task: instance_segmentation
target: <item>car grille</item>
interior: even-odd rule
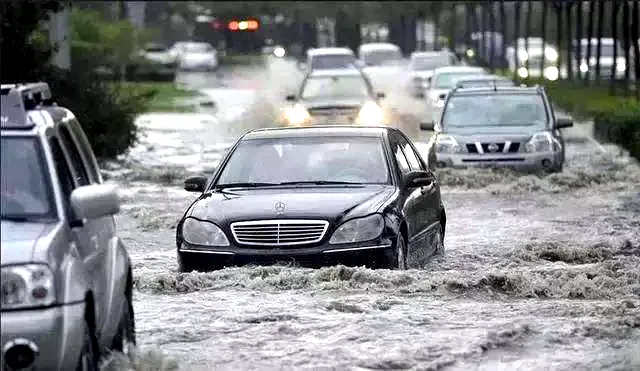
[[[346,108],[342,107],[340,108],[316,108],[308,109],[309,115],[313,116],[346,117],[344,116],[354,119],[356,118],[359,112],[359,107],[350,107]]]
[[[520,143],[516,142],[515,143],[503,142],[494,142],[498,146],[497,150],[493,152],[489,151],[489,147],[491,143],[487,142],[485,143],[478,142],[474,143],[467,143],[466,146],[468,153],[501,153],[517,153],[520,147]],[[478,152],[478,146],[481,148],[482,152]]]
[[[241,244],[251,245],[274,246],[283,246],[316,243],[322,240],[327,230],[329,222],[321,220],[268,220],[237,222],[231,224],[231,231],[236,241]]]

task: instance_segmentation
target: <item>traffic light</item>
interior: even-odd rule
[[[243,20],[239,21],[235,20],[229,22],[228,25],[228,29],[231,31],[254,31],[258,29],[259,27],[259,23],[257,20],[253,19],[246,19],[248,20]]]

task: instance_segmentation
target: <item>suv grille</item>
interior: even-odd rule
[[[231,224],[231,230],[235,240],[239,243],[250,245],[277,246],[295,245],[315,243],[321,241],[325,234],[328,228],[329,222],[321,220],[285,220],[268,220],[237,222]]]
[[[477,154],[478,152],[477,144],[480,144],[482,149],[483,153],[503,153],[505,148],[506,142],[499,142],[495,143],[498,147],[497,151],[493,152],[489,151],[489,145],[492,143],[481,143],[467,143],[466,146],[468,153],[473,153]],[[517,153],[520,147],[520,143],[516,142],[514,143],[510,143],[508,148],[507,153]]]

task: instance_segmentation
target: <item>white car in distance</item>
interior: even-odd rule
[[[480,67],[468,66],[447,66],[434,69],[432,76],[425,81],[425,94],[427,106],[430,112],[435,113],[439,109],[443,107],[445,99],[450,90],[456,87],[457,81],[488,74],[487,70]]]
[[[459,63],[458,58],[451,51],[416,51],[411,54],[409,65],[408,88],[411,95],[419,98],[424,97],[424,90],[423,86],[425,81],[433,75],[433,71],[437,68],[460,64]]]
[[[204,42],[177,42],[172,48],[170,52],[177,60],[179,69],[185,71],[199,70],[210,71],[217,69],[219,63],[217,51],[211,44]]]

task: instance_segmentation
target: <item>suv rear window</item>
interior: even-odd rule
[[[47,173],[41,144],[36,137],[8,137],[3,136],[1,140],[1,167],[2,171],[1,184],[1,211],[2,219],[23,219],[27,221],[33,219],[54,218],[56,214],[50,179]]]

